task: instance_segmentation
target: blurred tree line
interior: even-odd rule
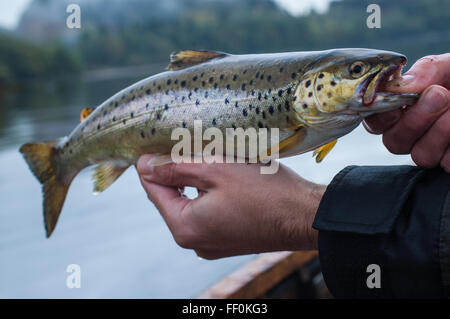
[[[381,8],[381,29],[368,29],[366,25],[367,14],[366,9],[371,0],[344,0],[331,3],[329,11],[324,15],[313,12],[307,16],[293,17],[270,0],[174,0],[170,3],[179,4],[178,10],[157,14],[157,0],[123,1],[123,9],[106,18],[107,11],[82,8],[82,27],[76,41],[67,44],[60,38],[38,44],[33,44],[4,35],[0,35],[0,83],[11,83],[25,79],[44,79],[78,73],[84,70],[116,66],[124,66],[166,62],[171,51],[182,49],[209,49],[237,53],[257,53],[296,50],[317,50],[338,47],[369,47],[399,51],[405,54],[412,60],[428,54],[450,52],[450,0],[402,0],[398,1],[382,0],[377,1]],[[109,2],[103,2],[102,6],[107,6]]]

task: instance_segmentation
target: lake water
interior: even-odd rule
[[[137,78],[128,79],[93,81],[68,86],[46,85],[18,91],[14,94],[1,97],[0,105],[0,298],[192,298],[243,264],[257,257],[253,255],[228,258],[212,261],[198,259],[194,252],[177,246],[157,210],[148,200],[140,185],[134,168],[128,169],[122,177],[100,196],[92,196],[91,169],[86,169],[79,174],[72,184],[56,229],[50,239],[45,238],[43,223],[40,185],[31,173],[17,150],[25,142],[50,140],[66,135],[77,125],[81,108],[97,105],[120,89],[135,82]],[[346,165],[384,165],[413,164],[408,156],[390,155],[383,146],[380,137],[368,134],[361,126],[340,140],[321,165],[317,165],[309,153],[282,160],[287,165],[306,178],[318,183],[327,183]],[[68,264],[78,264],[81,268],[81,289],[68,289],[66,285]]]

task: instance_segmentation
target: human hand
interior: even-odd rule
[[[308,182],[281,164],[277,173],[272,175],[261,175],[259,165],[235,164],[185,164],[170,164],[159,166],[151,166],[147,165],[152,156],[144,155],[138,161],[137,168],[141,182],[150,199],[157,207],[173,235],[175,240],[181,247],[195,250],[198,256],[208,259],[213,259],[235,255],[284,250],[308,250],[317,248],[317,231],[312,228],[314,217],[326,187]],[[182,195],[178,189],[186,186],[198,188],[198,197],[191,200]]]
[[[383,142],[389,151],[395,154],[406,154],[410,153],[413,160],[417,165],[425,167],[434,167],[440,165],[449,173],[450,173],[450,78],[450,53],[440,55],[423,57],[416,62],[407,73],[400,78],[392,81],[386,86],[386,90],[397,93],[422,93],[416,105],[407,108],[374,115],[367,118],[364,125],[369,132],[375,134],[383,134]]]

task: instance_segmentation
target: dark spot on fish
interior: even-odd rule
[[[209,83],[213,83],[214,79],[215,78],[211,77],[209,79]]]
[[[297,100],[297,96],[294,96],[293,99],[293,101],[296,101]]]
[[[152,128],[151,130],[151,134],[154,135],[156,131],[155,128]]]
[[[260,122],[258,122],[258,126],[259,128],[263,128],[264,127],[262,123]]]
[[[311,80],[307,80],[305,84],[305,87],[308,88],[310,86],[311,82]]]
[[[292,73],[291,76],[292,79],[295,79],[296,77],[296,73]]]
[[[246,87],[246,85],[244,82],[241,87],[241,90],[244,91],[245,91]]]
[[[268,94],[271,94],[272,93],[272,89],[270,88],[269,87]]]
[[[281,74],[284,70],[284,69],[282,66],[279,70]]]
[[[186,81],[184,80],[180,83],[181,85],[181,87],[185,87],[186,85]]]
[[[122,95],[121,99],[125,99],[126,96],[124,95]]]
[[[255,91],[256,90],[252,89],[251,94],[253,97],[255,95]]]
[[[196,76],[195,75],[192,79],[193,81],[197,81],[198,77]]]
[[[169,90],[166,90],[165,93],[167,96],[169,94]]]
[[[112,101],[108,104],[111,106],[112,106],[113,102]]]
[[[235,124],[233,122],[232,127],[234,129],[236,129],[237,128]]]
[[[228,104],[230,102],[228,98],[229,97],[225,98],[225,104]]]
[[[185,128],[186,128],[187,125],[186,122],[183,121],[182,123],[182,127]]]
[[[246,116],[248,115],[248,113],[246,109],[243,109],[243,115]]]
[[[266,93],[264,96],[265,101],[266,100],[268,99],[268,95]]]
[[[266,112],[264,111],[263,110],[262,115],[263,119],[266,119]]]
[[[190,98],[191,100],[192,92],[189,92],[188,96],[189,100]]]
[[[226,87],[229,91],[231,87],[230,84],[227,84],[227,85]]]
[[[185,96],[182,96],[182,102],[186,101],[185,100]]]
[[[320,79],[324,77],[324,74],[322,73],[320,73],[318,77],[320,78]]]
[[[104,111],[103,114],[103,116],[106,116],[107,112],[108,111]]]
[[[255,76],[255,78],[259,78],[260,74],[260,72],[258,71]]]
[[[205,76],[204,75],[204,72],[202,72],[200,76],[201,77]]]
[[[174,84],[177,84],[178,83],[178,79],[175,79]]]
[[[216,126],[217,122],[215,118],[213,118],[212,123],[213,126]]]
[[[290,108],[290,105],[288,101],[285,101],[285,108],[288,112]]]
[[[238,76],[239,75],[235,74],[233,76],[233,81],[237,81],[236,80]]]
[[[116,108],[118,106],[118,102],[115,102],[114,106],[115,105]]]
[[[261,80],[265,79],[264,78],[264,74],[261,74],[260,79]]]
[[[267,80],[269,82],[271,82],[272,78],[272,76],[270,75],[268,75]]]
[[[237,100],[235,103],[235,107],[237,108],[239,106]]]
[[[145,138],[145,135],[143,131],[141,131],[140,134],[142,138]]]
[[[249,85],[253,85],[254,81],[252,80],[250,80],[249,83]]]
[[[277,99],[275,96],[272,96],[272,100],[275,102]]]
[[[270,108],[268,109],[270,114],[273,115],[274,111],[274,107],[272,105],[268,107]]]
[[[134,117],[134,113],[132,111],[130,114],[131,118],[133,118]]]
[[[156,118],[157,116],[157,120],[160,120],[161,118],[160,112],[159,114],[158,112]]]
[[[147,95],[150,95],[151,94],[151,90],[149,89],[147,89],[146,92]]]
[[[249,104],[249,109],[252,110],[253,109],[253,105],[251,104]]]
[[[291,94],[292,90],[293,89],[289,87],[287,90],[287,94]]]
[[[308,97],[312,97],[313,93],[312,95],[312,92],[309,92],[308,95]]]
[[[220,76],[220,80],[223,80],[224,78],[224,74],[221,74]]]
[[[258,95],[258,100],[261,100],[262,96],[261,92],[259,92]]]
[[[116,121],[116,117],[114,115],[112,119],[113,122]]]
[[[255,110],[256,114],[259,114],[260,112],[260,108],[258,107],[257,106]]]
[[[207,91],[205,91],[204,96],[206,98],[208,98],[209,94],[209,92]]]
[[[161,85],[158,85],[157,89],[160,90],[161,90]]]
[[[327,106],[327,103],[325,102],[323,102],[323,106]]]
[[[197,88],[199,87],[197,87],[193,90],[197,93],[199,89]]]
[[[305,109],[309,106],[305,103],[303,105],[304,110]]]
[[[277,107],[279,112],[282,112],[282,108],[281,104],[277,104],[279,105]]]
[[[169,105],[167,104],[165,104],[164,107],[165,110],[168,110],[169,109]]]
[[[102,127],[101,126],[99,123],[97,126],[97,130],[98,130]]]
[[[281,97],[283,93],[283,91],[281,88],[278,92],[278,96]]]
[[[202,87],[205,87],[206,83],[205,81],[202,81]]]
[[[214,85],[214,88],[217,89],[218,85],[217,81]]]
[[[317,90],[320,91],[323,87],[322,83],[321,85],[320,83],[317,87]]]
[[[332,93],[330,92],[327,93],[328,98],[331,98],[332,97]]]
[[[243,74],[246,74],[247,73],[247,69],[246,68],[243,72]]]
[[[171,83],[171,79],[168,79],[167,81],[167,85],[170,85]]]
[[[122,123],[125,124],[126,124],[126,119],[123,119]]]
[[[199,99],[197,99],[195,103],[197,105],[201,104],[200,103]]]
[[[330,83],[333,87],[334,85],[335,87],[336,83],[335,81],[331,81]]]

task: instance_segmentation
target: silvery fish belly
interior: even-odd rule
[[[51,235],[55,227],[70,184],[79,171],[90,165],[99,164],[94,171],[95,191],[102,191],[114,182],[130,165],[135,164],[140,155],[147,153],[156,154],[155,163],[164,163],[176,141],[170,138],[175,128],[186,128],[193,133],[195,121],[201,121],[204,129],[214,127],[226,134],[225,129],[279,129],[278,149],[281,157],[296,155],[311,150],[315,150],[316,161],[320,162],[333,146],[337,138],[346,134],[358,126],[365,116],[412,104],[418,99],[416,94],[395,94],[381,91],[386,81],[399,76],[406,59],[403,55],[394,52],[366,49],[336,49],[326,51],[239,55],[234,55],[220,52],[187,50],[172,53],[168,71],[147,78],[119,92],[108,99],[94,110],[86,109],[82,111],[82,122],[67,136],[52,142],[24,144],[20,149],[32,171],[42,184],[44,199],[44,219],[47,237]]]

